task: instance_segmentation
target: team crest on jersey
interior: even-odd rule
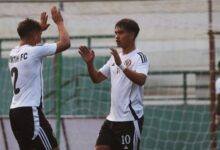
[[[131,61],[132,60],[129,59],[125,60],[124,64],[127,68],[128,67],[131,65]]]

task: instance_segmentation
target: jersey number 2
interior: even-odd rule
[[[18,69],[15,67],[14,66],[11,70],[11,76],[14,76],[13,89],[14,87],[14,93],[17,94],[20,92],[20,88],[16,88],[16,84],[18,76]]]

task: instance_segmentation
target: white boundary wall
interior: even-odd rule
[[[122,18],[131,18],[135,20],[139,23],[141,30],[137,40],[137,47],[144,51],[150,60],[151,70],[208,70],[209,66],[209,48],[207,31],[208,33],[208,5],[207,0],[159,0],[157,1],[137,1],[129,2],[125,1],[115,2],[82,2],[64,3],[64,10],[63,15],[65,19],[65,23],[70,35],[99,35],[114,34],[114,26],[116,22]],[[56,5],[58,6],[58,3],[0,3],[0,28],[5,30],[0,30],[0,37],[17,37],[16,28],[19,21],[27,17],[38,19],[41,11],[47,11],[49,14],[51,6]],[[220,20],[218,16],[220,16],[220,1],[215,0],[213,5],[214,30],[220,31]],[[57,36],[57,30],[51,19],[48,20],[51,26],[42,36]],[[109,50],[100,50],[95,52],[99,55],[110,55]],[[84,43],[82,42],[72,41],[72,46],[76,47]],[[115,43],[114,40],[107,42],[105,40],[106,45],[111,45]],[[78,52],[76,50],[69,56],[78,56]],[[220,59],[220,53],[217,53],[216,59]],[[98,45],[100,42],[93,42]],[[215,42],[219,44],[219,40]]]

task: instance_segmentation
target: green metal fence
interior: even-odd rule
[[[180,149],[185,146],[185,149],[208,149],[210,141],[209,140],[209,125],[210,121],[209,112],[209,105],[197,105],[193,106],[187,105],[189,100],[197,100],[189,96],[188,92],[190,88],[199,89],[204,89],[209,90],[209,84],[198,85],[196,84],[191,84],[188,78],[191,75],[197,76],[202,75],[209,76],[209,71],[150,71],[149,76],[150,77],[158,75],[162,77],[172,75],[176,75],[181,76],[181,84],[173,85],[161,85],[163,86],[153,85],[147,86],[145,90],[153,90],[157,88],[182,89],[181,97],[178,100],[184,101],[185,105],[175,106],[145,106],[145,123],[143,131],[143,136],[141,145],[141,149],[143,150],[147,147],[150,149],[162,149],[165,147],[166,149],[175,150]],[[44,60],[44,69],[43,73],[44,79],[44,88],[45,114],[56,117],[56,134],[59,140],[60,132],[60,120],[64,115],[73,116],[96,117],[104,117],[108,114],[110,105],[110,79],[100,84],[93,84],[88,75],[86,66],[81,58],[59,55],[54,66],[54,58],[48,58]],[[0,94],[1,99],[0,104],[0,116],[8,116],[8,112],[11,101],[12,94],[10,76],[8,68],[8,59],[2,56],[0,59],[0,83],[1,87]],[[70,39],[86,39],[88,47],[96,49],[101,48],[109,48],[103,46],[93,47],[93,39],[112,38],[115,36],[77,36]],[[110,58],[105,56],[106,57],[97,57],[94,62],[97,68],[99,68]],[[6,42],[16,41],[19,39],[0,39],[0,47],[1,53],[10,50],[1,46]],[[199,98],[199,100],[209,100],[209,95]],[[57,38],[44,38],[44,41],[54,40]],[[172,136],[168,135],[167,130],[173,130],[173,132],[171,131]],[[182,120],[192,118],[188,122]],[[71,48],[75,49],[78,47],[73,47]],[[205,141],[202,143],[198,143],[201,141]],[[200,115],[201,112],[204,115]],[[171,115],[174,118],[170,118]]]

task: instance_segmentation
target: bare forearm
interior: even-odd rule
[[[94,65],[93,66],[93,61],[95,57],[95,54],[93,50],[89,49],[85,46],[80,46],[79,49],[79,53],[85,62],[87,66],[88,72],[92,81],[95,83],[98,83],[106,79],[106,78],[101,72],[97,71]]]
[[[59,33],[59,41],[57,43],[58,48],[57,49],[57,53],[61,52],[69,48],[70,46],[70,41],[68,33],[65,27],[63,22],[59,22],[61,23],[57,24],[58,29]]]
[[[57,26],[59,33],[59,41],[57,42],[57,46],[56,53],[62,52],[63,51],[69,48],[71,44],[70,43],[69,35],[68,34],[65,28],[63,18],[59,10],[54,6],[51,8],[51,12],[52,18],[54,22]]]
[[[102,81],[102,77],[100,76],[100,72],[97,71],[93,64],[94,63],[87,63],[87,66],[88,72],[92,81],[95,83],[98,83]]]
[[[129,69],[128,70],[127,68],[123,71],[126,76],[133,82],[141,86],[144,85],[146,78],[147,78],[146,75],[142,74],[143,73],[138,73]]]
[[[65,30],[64,23],[62,22],[60,23],[59,23],[57,27],[58,27],[59,32],[60,36],[59,34],[60,41],[64,42],[68,42],[69,43],[70,42],[69,37],[69,36],[66,29]]]

